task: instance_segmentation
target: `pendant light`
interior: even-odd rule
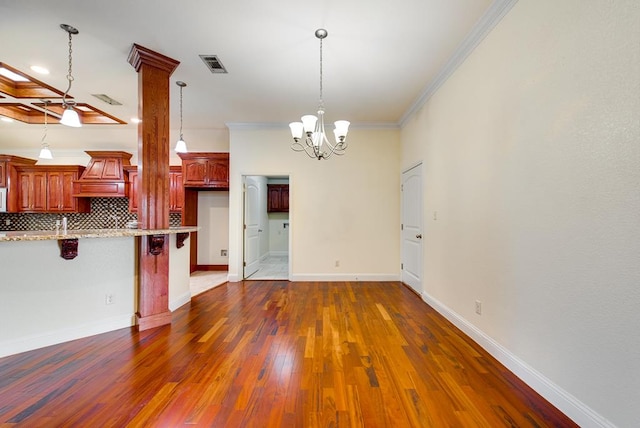
[[[68,44],[69,48],[68,65],[68,76],[67,74],[68,86],[64,94],[62,99],[64,110],[60,123],[67,126],[74,127],[82,127],[77,111],[72,107],[75,105],[75,101],[67,100],[68,94],[74,79],[72,75],[72,35],[78,34],[80,32],[75,28],[66,24],[60,24],[61,28],[68,33],[69,39]]]
[[[187,153],[187,147],[185,142],[183,138],[183,129],[182,131],[183,125],[183,88],[187,86],[187,84],[181,81],[176,81],[176,83],[180,88],[180,137],[176,144],[175,149],[175,153]]]
[[[42,100],[44,103],[44,133],[41,142],[41,149],[39,155],[39,159],[52,159],[53,157],[48,144],[45,140],[47,136],[47,124],[48,126],[47,117],[47,106],[50,101],[46,100]]]

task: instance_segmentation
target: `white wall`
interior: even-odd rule
[[[81,239],[78,246],[78,256],[72,260],[61,259],[57,240],[37,241],[0,242],[0,261],[2,268],[2,278],[0,285],[0,356],[6,355],[133,325],[134,321],[136,287],[133,238]],[[110,305],[105,304],[105,294],[112,294],[114,303]]]
[[[616,424],[621,427],[640,426],[640,339],[640,142],[640,5],[637,1],[521,0],[402,130],[402,167],[424,161],[424,298],[507,357],[507,363],[541,391],[552,392],[551,399],[583,426]],[[482,300],[483,315],[474,314],[474,300]]]
[[[272,255],[286,255],[290,252],[288,248],[289,242],[289,236],[290,226],[288,213],[281,213],[275,212],[268,214],[269,245],[268,249],[268,253]]]
[[[198,191],[198,225],[200,229],[198,233],[198,259],[197,263],[200,265],[226,265],[228,262],[228,256],[221,256],[221,250],[225,249],[228,250],[229,238],[229,191]]]
[[[349,135],[349,148],[344,156],[321,161],[311,159],[302,153],[293,152],[290,147],[291,136],[285,124],[282,128],[258,130],[246,129],[230,129],[230,249],[229,280],[234,281],[242,278],[242,175],[290,176],[290,214],[291,234],[290,259],[293,280],[338,279],[399,279],[399,176],[399,131],[395,129],[352,129]],[[335,260],[340,260],[340,267],[335,267]]]
[[[79,239],[78,256],[72,260],[61,259],[58,240],[0,242],[0,270],[2,274],[0,285],[0,357],[134,325],[135,319],[137,292],[136,257],[134,237],[112,238]],[[190,300],[189,283],[189,251],[188,240],[182,249],[175,248],[176,235],[172,234],[169,241],[170,251],[169,282],[169,308],[173,310]],[[107,294],[113,295],[113,304],[107,305],[105,299]]]

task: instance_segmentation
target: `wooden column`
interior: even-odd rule
[[[142,121],[138,126],[138,220],[142,229],[169,229],[169,191],[170,187],[169,168],[169,155],[170,151],[169,130],[170,111],[169,106],[170,83],[169,78],[180,62],[135,44],[133,44],[128,60],[138,73],[138,114]],[[169,235],[152,235],[139,238],[139,292],[137,318],[138,330],[144,330],[171,323],[171,313],[168,308],[169,250]]]

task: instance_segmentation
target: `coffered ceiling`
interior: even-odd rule
[[[179,123],[179,88],[174,84],[178,79],[187,83],[183,96],[185,139],[190,129],[224,129],[230,124],[269,124],[286,128],[288,123],[316,110],[319,90],[319,42],[313,34],[317,28],[326,28],[329,35],[324,41],[324,100],[329,121],[341,118],[349,119],[355,127],[364,125],[397,126],[474,33],[489,14],[498,14],[508,0],[351,0],[307,0],[252,1],[193,0],[178,2],[166,0],[108,1],[97,2],[82,0],[3,0],[0,4],[0,62],[30,75],[52,88],[64,91],[67,85],[68,34],[59,27],[63,22],[80,30],[73,38],[73,85],[70,93],[76,100],[126,124],[91,125],[70,129],[58,124],[50,126],[49,141],[53,148],[114,149],[137,150],[137,125],[130,120],[137,115],[137,73],[126,60],[133,42],[181,62],[171,78],[171,134],[177,138]],[[36,119],[33,124],[0,122],[0,152],[10,150],[35,150],[39,147],[42,130]],[[22,103],[38,111],[42,104],[41,99],[19,100],[3,93],[0,104]],[[202,56],[216,56],[229,73],[212,73],[203,60]],[[50,75],[38,75],[29,69],[34,64],[50,69]],[[93,94],[104,95],[122,105],[114,105],[96,98]]]

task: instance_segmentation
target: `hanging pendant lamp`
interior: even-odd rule
[[[175,149],[175,153],[186,153],[188,150],[185,142],[183,138],[183,129],[182,131],[183,125],[183,88],[187,86],[187,84],[181,81],[176,81],[176,83],[180,88],[180,137],[176,144]]]
[[[46,100],[42,100],[44,103],[44,133],[41,142],[41,149],[39,155],[39,159],[53,159],[53,157],[48,144],[45,140],[47,136],[47,124],[48,126],[47,117],[47,107],[50,101]]]
[[[69,39],[68,44],[69,48],[68,63],[68,76],[67,74],[68,86],[64,94],[62,99],[64,110],[60,123],[67,126],[74,127],[82,127],[78,113],[73,107],[75,105],[75,101],[67,100],[68,94],[74,79],[72,75],[72,35],[78,34],[80,32],[75,28],[66,24],[60,24],[61,28],[68,33]]]

